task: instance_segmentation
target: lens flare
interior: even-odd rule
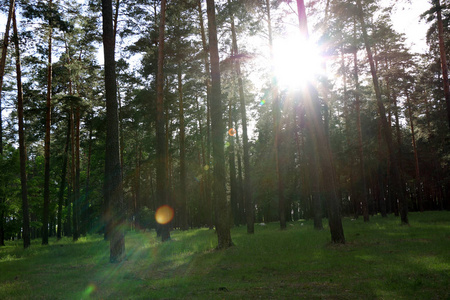
[[[264,105],[266,101],[263,99],[262,101],[261,99],[260,106]]]
[[[91,294],[97,290],[96,284],[95,286],[93,283],[89,283],[87,287],[84,292],[85,297],[87,297],[91,295]]]
[[[210,165],[205,165],[204,168],[205,171],[208,171],[210,167],[208,166]]]
[[[230,136],[234,136],[236,134],[236,130],[234,128],[230,128],[228,132],[228,133]]]
[[[174,209],[167,205],[162,205],[164,206],[159,207],[156,212],[155,214],[155,218],[158,223],[163,225],[166,224],[167,224],[173,219],[174,215]]]

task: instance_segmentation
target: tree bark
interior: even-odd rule
[[[418,203],[418,207],[421,213],[422,212],[424,211],[422,198],[421,187],[420,170],[419,165],[418,152],[416,144],[415,131],[413,117],[409,92],[406,89],[405,91],[407,102],[407,107],[409,120],[412,139],[412,144],[414,153],[415,169],[415,176],[416,192]]]
[[[278,211],[280,222],[280,229],[282,230],[286,229],[285,207],[284,188],[282,174],[280,173],[281,163],[281,159],[279,155],[280,147],[281,147],[280,128],[281,115],[277,81],[274,75],[274,68],[272,62],[271,72],[271,76],[273,79],[271,83],[272,97],[272,110],[274,125],[274,155],[276,168],[277,180],[278,207]],[[269,43],[270,59],[273,63],[274,58],[273,49],[273,42],[272,29],[271,18],[270,1],[266,0],[267,17],[269,37]]]
[[[215,15],[215,7],[214,0],[207,0],[208,29],[209,35],[209,43],[211,63],[211,115],[212,144],[213,156],[213,174],[214,178],[213,183],[213,190],[215,203],[216,230],[218,237],[218,249],[224,249],[232,246],[229,218],[229,214],[226,195],[226,189],[225,185],[226,181],[225,174],[224,139],[225,128],[223,120],[222,108],[219,55],[218,50],[217,31]]]
[[[30,220],[29,215],[27,183],[26,164],[27,159],[25,143],[24,128],[23,103],[23,94],[21,77],[22,75],[21,71],[20,52],[17,26],[16,15],[14,10],[12,18],[13,22],[14,40],[15,48],[17,81],[18,99],[18,131],[19,135],[20,169],[21,186],[22,204],[23,227],[23,231],[22,236],[24,243],[24,248],[28,248],[30,245]]]
[[[206,205],[206,209],[208,216],[207,223],[210,229],[212,229],[214,224],[213,217],[214,214],[213,209],[213,204],[211,196],[211,173],[210,169],[211,149],[211,113],[210,109],[211,97],[211,89],[210,66],[208,55],[209,51],[206,40],[201,0],[198,0],[197,4],[199,15],[199,20],[200,26],[204,60],[206,77],[205,82],[207,90],[206,105],[207,114],[206,131],[206,164],[202,167],[207,169],[205,174],[206,176],[205,185]]]
[[[240,105],[240,109],[242,124],[243,157],[244,169],[244,197],[246,214],[247,228],[247,233],[252,234],[254,233],[254,206],[252,197],[250,157],[249,151],[250,147],[248,139],[247,119],[245,98],[243,81],[241,71],[240,62],[238,58],[235,63],[235,67],[238,78],[238,84]],[[232,40],[234,52],[234,56],[237,56],[239,53],[237,42],[237,37],[235,27],[234,17],[232,16],[231,28],[232,32]]]
[[[73,239],[75,241],[77,241],[80,235],[81,227],[82,223],[80,219],[80,212],[82,205],[80,194],[80,109],[79,104],[75,112],[75,143],[74,145],[75,157],[73,157],[75,160],[75,165],[74,198],[74,208],[73,206],[74,212],[74,218]]]
[[[377,101],[383,133],[385,139],[388,147],[389,157],[390,158],[392,175],[394,181],[396,192],[401,208],[401,224],[408,224],[408,217],[407,215],[408,209],[406,200],[401,182],[400,168],[399,167],[398,162],[395,156],[393,143],[391,129],[386,119],[386,112],[382,101],[378,78],[368,36],[362,8],[361,0],[357,0],[357,4],[358,10],[357,14],[361,25],[364,42],[368,57]]]
[[[13,11],[15,7],[14,4],[14,0],[10,0],[7,20],[5,32],[3,42],[2,48],[2,52],[0,64],[0,155],[3,155],[3,142],[2,113],[2,97],[1,97],[3,82],[4,72],[6,61],[7,49],[9,42],[9,33],[10,27]],[[2,205],[5,200],[3,195],[0,195],[0,246],[4,246],[5,233],[4,224],[5,221],[4,210]]]
[[[68,150],[70,142],[71,124],[71,118],[69,115],[68,124],[68,128],[66,137],[66,141],[63,156],[63,162],[61,176],[61,180],[58,197],[58,208],[57,217],[58,221],[57,236],[57,240],[61,239],[62,235],[62,209],[64,196],[64,192],[66,184],[67,167],[68,155]]]
[[[1,107],[1,96],[3,84],[4,73],[6,62],[7,50],[9,43],[9,32],[11,24],[12,17],[15,12],[14,13],[15,5],[15,0],[10,0],[8,14],[5,31],[3,40],[2,49],[2,53],[0,61],[0,109]],[[1,151],[3,149],[3,145],[1,144],[0,143],[0,147]],[[1,113],[0,115],[0,121],[1,119]],[[0,138],[2,138],[2,135],[0,135]],[[1,126],[0,126],[0,130],[1,130]],[[2,132],[3,131],[0,131],[1,134]]]
[[[180,131],[179,135],[180,141],[180,222],[180,226],[182,230],[188,230],[187,206],[186,193],[187,190],[186,185],[186,166],[185,135],[184,113],[183,98],[183,90],[181,68],[181,64],[178,67],[178,82],[179,104],[179,111]]]
[[[71,134],[71,163],[70,178],[71,194],[70,200],[72,204],[72,235],[73,241],[78,241],[78,219],[77,214],[78,208],[77,206],[78,204],[76,200],[76,181],[75,176],[76,169],[75,165],[76,161],[75,154],[76,150],[75,149],[76,146],[75,141],[75,135],[76,117],[73,111],[73,108],[71,108],[72,121]]]
[[[84,202],[82,210],[83,228],[82,233],[87,234],[92,227],[92,223],[90,213],[89,195],[90,191],[90,173],[91,165],[92,143],[92,137],[93,129],[92,120],[92,116],[91,116],[88,123],[89,125],[88,152],[86,171],[86,178],[84,195]]]
[[[442,8],[439,0],[435,0],[436,4],[437,12],[436,10],[437,18],[439,44],[441,67],[443,79],[443,83],[444,93],[447,111],[447,116],[450,128],[450,91],[448,75],[448,69],[445,49],[445,45],[442,15]]]
[[[355,105],[357,117],[357,125],[358,147],[359,169],[359,175],[361,179],[361,194],[363,205],[363,214],[364,222],[368,222],[369,220],[368,202],[367,195],[366,178],[365,171],[364,156],[362,139],[361,118],[361,109],[360,89],[358,72],[358,62],[356,44],[355,49],[353,53],[354,67],[355,94]],[[357,30],[355,25],[355,31]]]
[[[304,91],[304,97],[306,101],[307,112],[313,120],[311,125],[314,129],[314,135],[318,149],[319,160],[322,172],[322,177],[324,185],[324,191],[326,198],[328,218],[332,242],[345,244],[345,239],[343,230],[339,203],[339,199],[337,193],[337,183],[332,155],[329,142],[328,127],[327,121],[325,125],[322,120],[320,102],[319,96],[315,88],[309,82],[307,87]],[[305,9],[303,0],[297,0],[299,24],[300,32],[305,39],[308,39],[308,32]],[[327,120],[327,114],[324,119]],[[326,109],[325,114],[328,113]]]
[[[105,85],[106,107],[106,123],[107,127],[106,138],[105,173],[105,185],[104,196],[107,207],[107,222],[110,223],[109,229],[110,251],[110,262],[114,263],[123,261],[125,258],[125,242],[123,225],[125,225],[124,206],[122,180],[122,170],[120,162],[120,153],[118,119],[118,113],[117,92],[115,68],[115,59],[114,55],[115,43],[112,15],[112,0],[102,0],[103,38],[105,69]]]
[[[167,148],[165,136],[165,118],[168,116],[164,116],[164,75],[163,71],[164,59],[164,42],[165,20],[166,0],[162,0],[161,3],[160,17],[158,47],[158,61],[157,63],[158,67],[156,79],[157,80],[156,85],[157,92],[156,107],[157,112],[156,121],[156,138],[157,144],[156,148],[157,164],[156,180],[157,182],[157,200],[158,206],[168,204],[167,189],[168,189],[167,178],[167,171],[166,167],[167,161]],[[159,229],[162,241],[166,241],[170,240],[170,229],[169,224],[159,224]]]
[[[45,143],[44,156],[45,160],[44,181],[44,197],[43,220],[42,245],[48,245],[48,239],[49,233],[48,229],[49,215],[50,189],[50,140],[51,118],[52,74],[52,20],[50,17],[49,25],[48,48],[48,55],[47,78],[47,90],[46,113],[46,122]],[[49,0],[49,11],[52,11],[52,0]]]
[[[238,214],[236,209],[237,205],[237,191],[238,189],[236,177],[236,170],[235,147],[235,135],[233,136],[228,135],[229,146],[228,147],[229,170],[230,182],[230,199],[232,219]],[[230,131],[233,126],[233,120],[234,122],[233,113],[233,108],[232,101],[233,97],[231,97],[229,101],[228,110],[229,108],[228,129]]]

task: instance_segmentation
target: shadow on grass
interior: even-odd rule
[[[88,237],[85,242],[73,243],[68,241],[61,246],[56,243],[46,246],[32,245],[36,252],[17,253],[18,260],[0,261],[0,299],[27,298],[31,295],[35,298],[80,299],[140,299],[176,298],[181,299],[392,299],[425,299],[450,297],[448,291],[450,268],[450,238],[447,238],[450,221],[440,221],[450,216],[447,212],[435,226],[430,225],[435,215],[422,215],[410,214],[411,227],[399,226],[399,220],[392,217],[386,219],[375,217],[369,222],[344,220],[344,228],[348,243],[344,245],[331,245],[329,230],[315,231],[311,221],[294,222],[284,231],[280,231],[278,223],[257,226],[255,235],[247,235],[245,227],[233,228],[232,235],[235,246],[226,250],[216,251],[217,239],[214,231],[206,229],[172,232],[173,241],[161,243],[154,232],[139,233],[128,232],[126,236],[127,261],[117,264],[109,264],[109,244],[100,237]],[[2,254],[15,255],[11,250],[0,249]],[[3,275],[4,265],[8,276]]]

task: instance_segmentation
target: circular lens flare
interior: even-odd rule
[[[173,219],[174,215],[174,210],[168,205],[164,205],[160,207],[159,207],[156,212],[155,214],[155,218],[158,223],[163,225],[166,224],[167,224]]]
[[[236,134],[236,130],[234,128],[230,128],[228,132],[228,133],[230,136],[234,136]]]

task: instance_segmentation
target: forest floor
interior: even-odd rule
[[[109,264],[109,244],[99,235],[83,237],[76,243],[67,238],[57,241],[53,238],[48,246],[40,245],[41,240],[34,240],[30,249],[24,250],[21,242],[7,242],[6,247],[0,247],[0,299],[240,299],[450,299],[450,212],[409,213],[410,226],[401,226],[399,218],[375,216],[367,223],[359,220],[344,219],[344,231],[348,242],[344,245],[334,245],[330,243],[330,234],[324,219],[325,231],[314,231],[312,221],[290,222],[286,231],[280,231],[277,223],[256,226],[254,235],[247,235],[245,226],[232,229],[232,236],[235,246],[224,251],[216,251],[217,239],[213,230],[203,229],[172,232],[172,241],[164,243],[159,242],[154,231],[142,233],[127,232],[126,239],[127,260],[119,264]]]

